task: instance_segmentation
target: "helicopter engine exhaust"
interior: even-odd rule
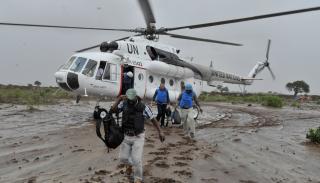
[[[117,42],[113,41],[112,42],[108,43],[110,42],[105,42],[101,43],[100,47],[100,51],[102,52],[106,52],[108,51],[112,52],[113,50],[117,50],[119,46]]]

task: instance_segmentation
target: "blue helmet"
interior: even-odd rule
[[[189,83],[188,82],[185,86],[185,90],[186,90],[189,91],[187,90],[192,91],[192,85]]]

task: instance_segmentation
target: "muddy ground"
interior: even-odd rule
[[[204,112],[198,120],[199,125],[196,136],[196,141],[192,141],[183,136],[181,129],[177,127],[165,128],[166,141],[161,143],[155,130],[151,125],[146,125],[146,137],[144,153],[144,174],[146,183],[213,182],[240,182],[244,183],[267,182],[311,182],[320,183],[320,146],[311,144],[306,140],[305,135],[309,128],[320,126],[320,111],[316,109],[312,110],[295,109],[291,108],[275,109],[257,106],[235,105],[220,103],[206,103],[203,108]],[[118,166],[118,149],[108,152],[103,143],[96,137],[94,121],[91,117],[94,102],[82,102],[79,106],[67,101],[59,105],[47,106],[39,106],[39,110],[27,111],[25,106],[21,106],[5,104],[0,105],[0,182],[130,182],[123,174],[123,168]],[[111,104],[105,103],[105,107]]]

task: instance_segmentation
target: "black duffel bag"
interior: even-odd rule
[[[101,119],[96,120],[96,133],[99,138],[103,141],[108,148],[114,149],[118,147],[122,142],[124,138],[124,134],[119,124],[119,123],[116,122],[112,115],[112,113],[108,113],[107,110],[103,109],[100,110],[103,110],[99,113],[101,114],[102,112]],[[102,122],[103,123],[105,135],[105,138],[103,139],[100,131]]]
[[[181,124],[181,118],[178,110],[176,109],[178,108],[175,108],[172,114],[172,124]]]

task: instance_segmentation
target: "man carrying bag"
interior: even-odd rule
[[[145,119],[149,119],[158,131],[160,140],[162,143],[165,139],[164,135],[161,131],[156,119],[153,116],[153,114],[149,106],[145,105],[137,95],[135,89],[128,89],[125,96],[120,96],[113,105],[111,109],[112,112],[122,112],[122,128],[124,135],[124,139],[120,147],[119,158],[121,163],[125,164],[127,169],[126,170],[127,173],[130,174],[133,167],[134,183],[141,183],[143,176],[142,164],[142,159],[144,143],[145,139],[144,126]]]

